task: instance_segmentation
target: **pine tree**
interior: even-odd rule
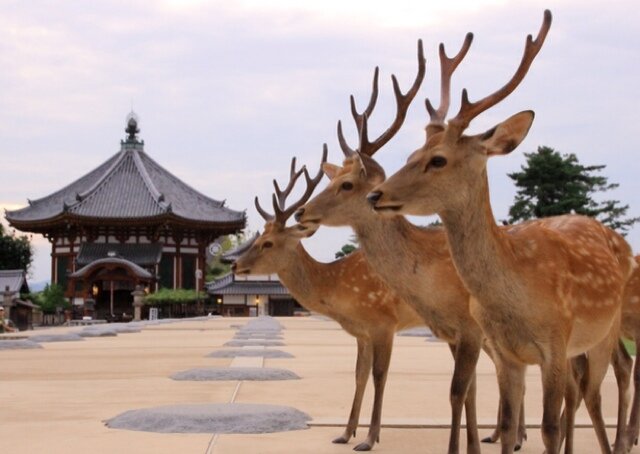
[[[0,224],[0,269],[4,270],[11,269],[22,269],[26,271],[32,263],[33,257],[33,251],[29,239],[26,235],[18,236],[14,233],[6,233],[4,225]]]
[[[625,218],[630,205],[621,206],[618,200],[595,201],[593,197],[596,193],[605,192],[618,187],[616,183],[609,183],[607,177],[595,174],[605,169],[605,165],[583,166],[574,154],[562,154],[549,147],[540,146],[536,152],[525,154],[527,160],[521,171],[508,174],[518,188],[514,203],[509,210],[509,223],[530,219],[573,213],[581,214],[595,218],[624,235],[640,218]]]

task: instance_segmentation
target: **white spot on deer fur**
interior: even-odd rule
[[[357,287],[355,286],[351,288],[356,292],[358,292],[361,290]]]
[[[640,303],[640,296],[634,296],[629,299],[629,300],[631,304],[636,304]]]
[[[369,292],[368,294],[368,298],[373,301],[374,300],[376,299],[376,294],[373,292]]]

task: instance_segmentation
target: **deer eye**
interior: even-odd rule
[[[265,249],[273,247],[273,243],[270,241],[265,241],[260,248]]]
[[[433,156],[425,168],[425,173],[430,167],[441,168],[447,165],[447,159],[441,156]]]
[[[346,181],[342,183],[341,188],[343,190],[349,191],[353,189],[353,183],[349,182],[350,181]]]

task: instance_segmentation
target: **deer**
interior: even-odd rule
[[[412,153],[403,167],[371,191],[367,197],[373,209],[381,216],[410,215],[423,216],[437,214],[443,223],[455,268],[470,293],[470,312],[481,327],[491,347],[497,371],[500,394],[501,453],[513,453],[527,365],[538,364],[541,370],[543,393],[542,437],[547,453],[559,453],[561,436],[560,412],[571,368],[569,359],[585,353],[589,362],[581,389],[603,453],[611,450],[603,428],[599,389],[614,348],[611,338],[618,338],[623,291],[635,263],[629,246],[622,236],[594,219],[577,215],[568,215],[529,221],[505,230],[496,224],[489,198],[489,187],[486,167],[489,157],[509,154],[525,139],[534,119],[533,111],[519,112],[480,135],[464,135],[465,131],[476,116],[502,101],[520,84],[543,44],[551,25],[552,14],[546,9],[541,27],[535,40],[528,35],[521,62],[511,79],[500,89],[476,102],[469,102],[467,90],[463,90],[461,106],[456,116],[447,122],[449,92],[445,93],[444,109],[435,109],[427,99],[426,105],[430,118],[426,131],[426,143]],[[615,452],[626,452],[623,442],[616,440]],[[622,433],[626,418],[621,418],[619,408],[618,433]],[[421,253],[429,253],[426,245]]]
[[[491,356],[480,327],[469,311],[469,294],[457,274],[449,252],[444,228],[421,228],[411,223],[403,216],[384,218],[377,215],[370,206],[365,196],[386,178],[384,170],[372,157],[398,132],[417,89],[418,78],[404,96],[394,75],[392,79],[396,103],[396,116],[389,128],[375,140],[369,140],[367,121],[374,111],[378,96],[378,67],[374,71],[372,88],[368,105],[362,113],[358,112],[354,97],[350,97],[351,113],[358,131],[359,143],[357,149],[350,147],[345,138],[340,120],[337,127],[338,140],[345,157],[342,167],[327,162],[321,167],[330,181],[326,188],[301,207],[295,215],[300,227],[315,231],[319,225],[332,226],[349,226],[354,229],[363,253],[385,282],[423,316],[425,322],[436,335],[448,343],[455,361],[455,371],[452,379],[450,395],[452,416],[448,453],[458,452],[461,411],[467,388],[471,389],[466,408],[467,416],[468,452],[480,452],[475,424],[475,386],[473,376],[481,347]],[[458,53],[452,58],[448,57],[442,43],[439,50],[443,85],[449,85],[453,73],[468,51],[474,35],[468,33]],[[522,411],[516,448],[519,449],[526,438],[526,428]],[[494,442],[500,433],[496,431],[482,442]]]
[[[624,336],[635,341],[636,352],[640,352],[640,255],[635,256],[636,267],[628,281],[624,291],[622,313],[622,332]],[[633,367],[634,394],[631,406],[631,411],[628,425],[626,431],[626,448],[638,443],[638,437],[640,426],[640,363],[636,357],[635,363]]]
[[[323,176],[320,169],[316,177],[311,178],[305,166],[296,171],[296,159],[292,158],[289,184],[282,191],[274,179],[275,192],[272,197],[274,214],[270,214],[261,207],[256,196],[255,207],[265,221],[264,231],[244,254],[233,263],[232,271],[237,274],[268,274],[277,273],[282,282],[299,302],[308,309],[329,317],[338,322],[343,329],[357,339],[356,387],[348,422],[343,434],[332,443],[347,443],[356,433],[362,401],[369,374],[373,375],[375,391],[370,427],[366,440],[354,447],[355,451],[369,451],[379,440],[383,397],[392,351],[395,332],[424,325],[422,318],[407,304],[393,293],[376,275],[360,251],[356,251],[339,260],[329,263],[321,263],[312,258],[301,244],[301,240],[313,234],[311,229],[302,230],[294,226],[286,226],[287,221],[300,206],[306,202]],[[299,200],[285,208],[286,200],[298,179],[303,173],[306,181],[306,190]],[[327,149],[325,144],[322,162],[326,161]]]

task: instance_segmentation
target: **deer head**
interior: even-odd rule
[[[276,273],[285,267],[291,266],[289,259],[295,251],[301,240],[314,234],[316,229],[310,228],[301,229],[298,225],[286,227],[287,221],[310,197],[323,175],[320,169],[314,178],[311,178],[305,166],[296,171],[296,158],[293,157],[291,164],[289,181],[285,189],[281,190],[276,180],[273,181],[275,191],[272,196],[273,214],[268,213],[261,206],[256,196],[255,201],[256,209],[266,222],[264,227],[264,231],[244,254],[236,260],[232,266],[232,271],[237,274],[267,274]],[[286,208],[286,200],[301,175],[305,175],[306,187],[304,194],[296,201]],[[324,144],[321,164],[326,163],[327,153],[327,148]]]
[[[469,102],[467,91],[463,89],[461,106],[457,115],[446,124],[444,120],[448,112],[449,87],[442,84],[442,103],[439,109],[435,110],[427,99],[426,105],[431,119],[426,128],[427,140],[423,146],[411,154],[405,166],[369,194],[368,198],[375,211],[384,214],[410,214],[419,215],[442,214],[449,209],[455,210],[475,201],[485,192],[487,159],[492,156],[508,154],[518,146],[525,137],[533,121],[534,115],[532,111],[520,112],[485,132],[477,135],[463,135],[473,118],[503,100],[519,85],[542,46],[549,30],[552,19],[550,11],[546,10],[541,28],[535,40],[528,35],[522,61],[510,81],[494,93],[476,102]]]
[[[377,185],[385,180],[384,170],[372,157],[374,153],[384,146],[400,129],[406,117],[408,109],[424,78],[425,72],[425,61],[422,42],[418,40],[418,71],[413,83],[406,93],[402,93],[395,75],[391,75],[396,104],[396,114],[392,123],[382,134],[372,141],[368,138],[368,121],[375,107],[378,95],[378,67],[374,72],[372,93],[368,105],[362,113],[358,113],[353,94],[350,98],[351,112],[357,129],[359,140],[358,146],[355,150],[349,146],[343,134],[342,123],[338,121],[337,132],[340,145],[345,157],[342,167],[327,163],[323,164],[322,169],[330,180],[328,187],[296,212],[296,220],[306,227],[317,228],[318,224],[339,226],[346,225],[355,217],[362,217],[371,215],[371,209],[366,203],[365,196]]]

